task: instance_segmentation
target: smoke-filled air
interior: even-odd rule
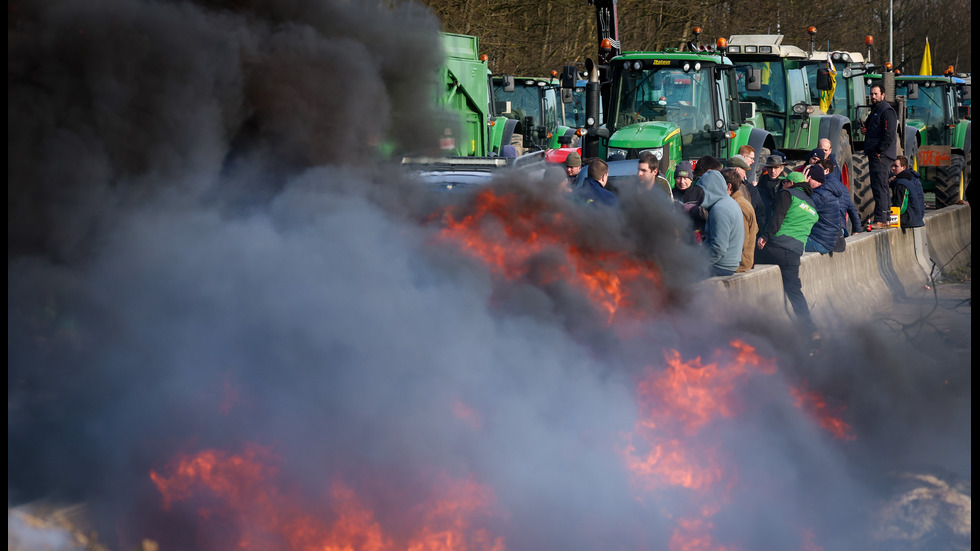
[[[350,550],[355,551],[968,549],[970,545],[970,388],[950,388],[938,373],[965,357],[936,341],[908,342],[877,330],[840,323],[815,350],[784,319],[730,304],[697,284],[709,270],[701,252],[677,237],[687,220],[650,197],[625,198],[621,210],[585,209],[561,196],[556,183],[508,172],[475,191],[435,194],[398,162],[399,153],[439,150],[434,80],[442,61],[438,22],[425,8],[406,2],[181,2],[175,1],[27,2],[8,5],[8,547],[12,549],[83,549],[68,527],[59,535],[25,523],[20,513],[30,506],[84,505],[89,531],[106,550],[130,550],[150,539],[162,550]]]

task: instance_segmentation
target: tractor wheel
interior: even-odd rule
[[[871,186],[868,157],[863,153],[854,152],[852,155],[853,162],[851,167],[850,182],[850,188],[852,200],[857,208],[862,221],[869,219],[873,216],[875,204]]]
[[[940,167],[937,169],[935,189],[936,205],[937,209],[956,204],[963,199],[962,191],[965,191],[966,179],[966,163],[965,156],[960,154],[952,154],[950,160],[950,165],[947,167]]]

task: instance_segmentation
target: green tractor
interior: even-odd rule
[[[907,114],[904,97],[896,96],[894,92],[894,74],[890,72],[872,73],[881,69],[865,61],[865,57],[858,52],[824,51],[811,51],[809,59],[804,65],[810,85],[812,101],[819,106],[822,93],[830,94],[831,98],[826,113],[844,115],[851,121],[850,132],[852,147],[851,163],[846,169],[842,166],[842,180],[851,192],[852,198],[863,219],[870,217],[875,209],[871,190],[868,161],[863,152],[864,136],[860,130],[871,109],[869,91],[872,84],[879,83],[885,85],[887,100],[897,112],[899,123],[899,151],[908,156],[913,164],[920,141],[917,129],[906,122]],[[831,63],[835,77],[830,75]]]
[[[557,147],[557,137],[564,135],[575,128],[566,123],[565,104],[559,100],[560,86],[554,79],[535,77],[516,77],[504,75],[499,75],[492,78],[497,113],[517,122],[514,132],[515,144],[527,151],[545,150]]]
[[[764,147],[773,148],[774,142],[770,134],[743,121],[740,106],[735,93],[735,73],[733,64],[719,52],[627,52],[611,60],[610,99],[606,120],[609,137],[604,141],[606,157],[610,159],[636,159],[642,151],[650,151],[660,158],[663,173],[671,182],[674,168],[679,161],[709,155],[723,159],[735,155],[740,146],[748,144],[758,149]]]
[[[820,90],[830,87],[830,82],[819,82],[823,86],[813,90],[807,71],[811,55],[799,47],[783,44],[783,35],[733,35],[728,40],[728,55],[735,64],[738,77],[738,98],[753,105],[753,111],[747,114],[747,119],[771,133],[778,149],[786,155],[789,160],[803,163],[822,138],[829,139],[841,170],[845,185],[851,186],[853,158],[852,131],[852,118],[847,111],[829,113],[819,109]],[[861,93],[860,102],[866,98]]]
[[[587,113],[582,156],[604,158],[611,162],[622,160],[635,161],[642,152],[649,151],[660,159],[660,171],[672,184],[675,167],[681,160],[695,160],[706,154],[722,159],[737,155],[738,148],[747,144],[757,149],[774,147],[773,138],[768,132],[745,122],[737,95],[735,67],[721,48],[691,44],[692,51],[621,52],[617,35],[616,0],[589,0],[595,5],[599,36],[599,65],[587,61],[586,105]]]
[[[949,72],[947,76],[934,75],[930,76],[908,75],[895,77],[896,94],[906,98],[909,124],[917,129],[921,140],[917,158],[917,164],[925,192],[934,192],[936,209],[963,201],[970,178],[968,167],[971,150],[971,121],[961,117],[961,94],[965,81]]]

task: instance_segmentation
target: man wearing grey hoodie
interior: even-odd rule
[[[711,276],[723,276],[732,275],[738,267],[741,259],[745,233],[742,212],[736,201],[729,196],[726,182],[722,174],[716,170],[709,170],[701,176],[696,185],[704,189],[704,199],[701,205],[708,212],[705,244],[712,267]]]

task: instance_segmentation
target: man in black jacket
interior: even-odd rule
[[[865,136],[864,151],[868,158],[872,192],[875,203],[873,229],[887,229],[890,205],[888,180],[890,175],[890,166],[897,156],[897,114],[890,104],[886,101],[883,86],[875,83],[871,88],[872,110],[861,129]]]

